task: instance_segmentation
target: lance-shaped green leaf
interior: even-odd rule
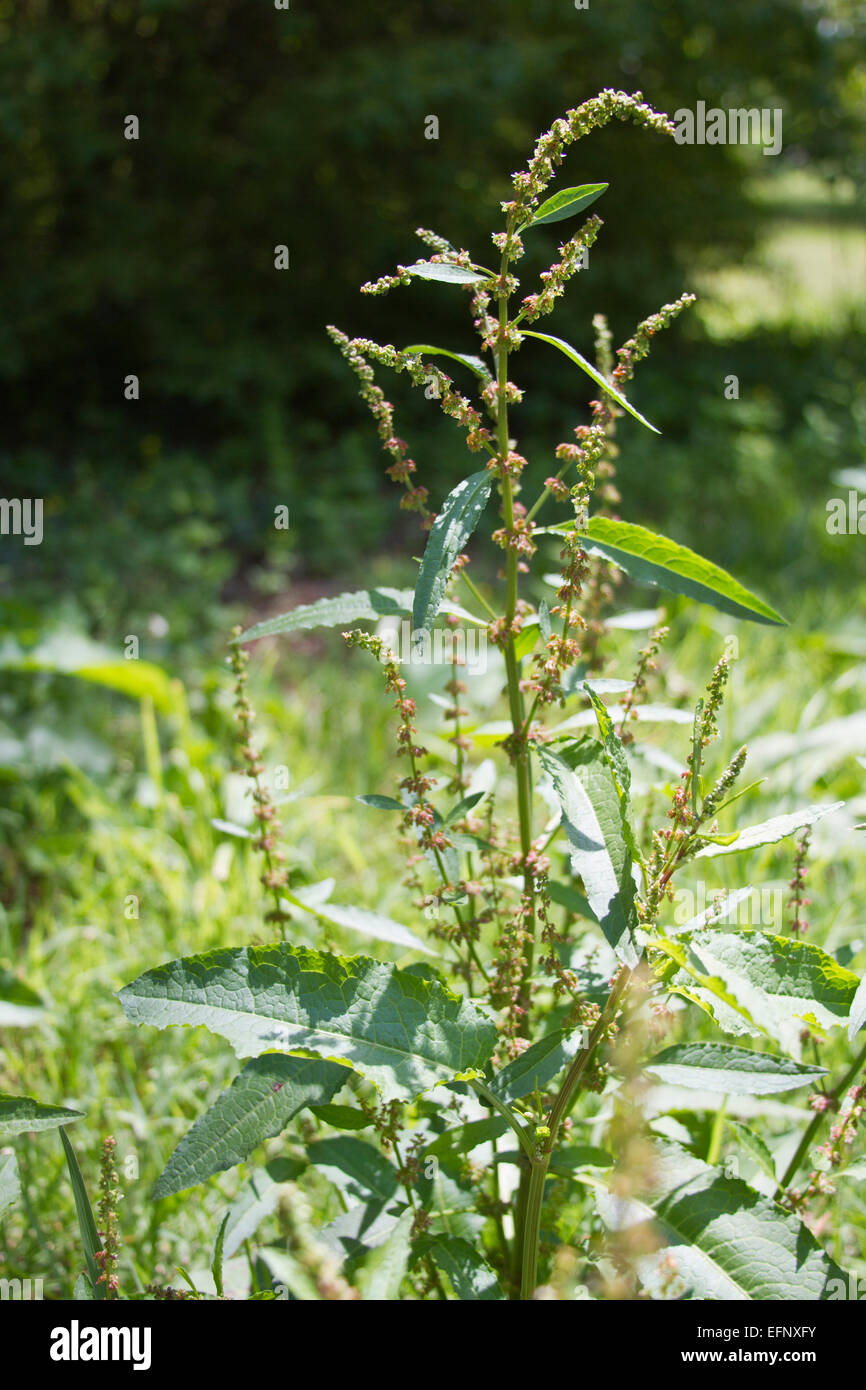
[[[676,936],[676,940],[655,938],[651,944],[670,958],[660,974],[667,988],[699,1005],[727,1032],[737,1035],[765,1035],[792,1049],[804,1024],[822,1036],[830,1027],[846,1025],[859,978],[814,944],[762,932],[709,930]]]
[[[487,794],[484,790],[471,794],[459,800],[445,818],[444,825],[450,825],[465,817],[472,809],[482,801]]]
[[[479,273],[466,267],[449,262],[442,262],[422,261],[407,267],[408,272],[417,278],[425,280],[464,284],[478,284],[486,282],[490,277]]]
[[[245,1160],[259,1145],[281,1133],[295,1115],[307,1106],[328,1101],[342,1087],[350,1073],[346,1067],[334,1062],[270,1053],[249,1061],[230,1085],[184,1137],[170,1157],[151,1194],[155,1200],[186,1189]]]
[[[709,605],[732,616],[765,624],[785,625],[785,621],[775,610],[748,590],[723,569],[689,549],[641,526],[600,516],[589,518],[582,547],[588,553],[608,559],[638,583],[649,584]],[[574,530],[574,522],[548,528],[553,533]]]
[[[253,1236],[263,1221],[275,1211],[288,1183],[297,1178],[304,1165],[296,1159],[277,1158],[252,1174],[233,1201],[228,1211],[223,1234],[223,1254],[227,1260],[248,1240]]]
[[[469,1153],[482,1144],[499,1138],[508,1131],[508,1124],[504,1118],[497,1114],[488,1118],[472,1121],[452,1128],[439,1135],[427,1145],[423,1151],[423,1156],[454,1156]]]
[[[675,1268],[679,1283],[693,1298],[707,1300],[821,1301],[834,1297],[835,1280],[846,1277],[797,1217],[787,1214],[742,1181],[725,1177],[675,1145],[661,1145],[653,1167],[654,1189],[643,1202],[599,1193],[599,1204],[609,1229],[630,1231],[632,1249],[641,1249],[644,1240],[662,1245],[653,1254],[638,1257],[638,1272],[646,1286],[654,1290],[665,1269]]]
[[[631,784],[631,773],[624,745],[615,728],[611,713],[589,683],[585,683],[585,690],[591,702],[596,719],[608,768],[612,776],[620,803],[622,827],[629,855],[636,864],[642,862],[642,853],[630,819],[629,800]]]
[[[441,1273],[445,1275],[456,1298],[461,1301],[504,1301],[504,1294],[494,1272],[484,1258],[467,1240],[456,1236],[442,1234],[435,1236],[424,1236],[416,1243],[413,1253],[413,1262],[423,1259],[430,1259]]]
[[[609,183],[597,183],[562,189],[542,203],[536,210],[531,219],[522,230],[527,230],[532,227],[553,223],[579,213],[596,201],[609,187]]]
[[[823,1068],[724,1043],[697,1042],[671,1046],[645,1063],[645,1069],[666,1084],[735,1095],[764,1095],[775,1094],[814,1084],[827,1071]]]
[[[240,644],[262,637],[321,627],[335,627],[361,620],[376,621],[385,616],[402,616],[411,610],[412,592],[383,587],[374,589],[345,593],[300,606],[288,612],[259,623],[246,630],[235,640]]]
[[[866,1021],[866,976],[860,982],[851,1006],[848,1023],[848,1035],[849,1041],[853,1041]]]
[[[448,496],[430,531],[420,569],[413,602],[413,623],[416,631],[429,630],[442,604],[451,570],[475,529],[489,498],[494,476],[485,468],[463,480]]]
[[[581,1032],[577,1029],[566,1035],[557,1029],[541,1038],[498,1072],[491,1083],[490,1090],[500,1102],[507,1105],[537,1090],[542,1091],[553,1080],[576,1055],[581,1045]]]
[[[774,817],[767,821],[721,837],[719,842],[712,842],[702,847],[694,857],[712,857],[741,852],[777,842],[808,825],[812,825],[825,816],[842,808],[845,803],[840,801],[829,805],[812,805],[795,812]]]
[[[456,353],[452,351],[428,345],[413,345],[404,349],[404,354],[413,354],[421,356],[443,355],[462,364],[467,367],[483,380],[488,381],[493,378],[490,369],[480,357],[473,355]]]
[[[389,796],[373,793],[359,795],[355,799],[361,803],[376,809],[405,813],[407,807],[399,801]]]
[[[364,956],[345,958],[282,942],[267,946],[217,950],[174,961],[145,973],[119,992],[122,1005],[131,1021],[162,1027],[174,1025],[203,1026],[229,1039],[239,1057],[254,1056],[271,1050],[345,1061],[377,1087],[386,1100],[409,1099],[434,1085],[482,1068],[497,1041],[497,1028],[474,1004],[433,981]]]
[[[312,604],[304,605],[257,624],[243,632],[234,641],[244,643],[263,637],[322,627],[338,627],[358,621],[377,621],[386,617],[402,617],[412,613],[413,591],[384,587],[358,591],[321,599]],[[461,617],[465,621],[480,627],[486,626],[486,620],[477,617],[458,605],[445,600],[440,605],[441,611]]]
[[[14,1154],[0,1154],[0,1214],[18,1200],[20,1193],[20,1181],[18,1173],[17,1162]]]
[[[83,1116],[83,1112],[55,1106],[46,1105],[26,1096],[18,1096],[0,1093],[0,1140],[28,1132],[36,1132],[58,1127],[70,1123]]]
[[[551,880],[548,884],[548,890],[551,900],[566,909],[570,912],[593,921],[597,920],[586,898],[570,886]]]
[[[654,433],[662,433],[633,407],[621,393],[588,361],[568,343],[557,337],[521,328],[521,335],[538,339],[557,348],[583,371],[630,415]]]
[[[574,741],[555,753],[549,748],[539,747],[538,754],[542,767],[550,778],[562,810],[563,824],[571,850],[571,864],[574,874],[582,878],[588,901],[608,941],[624,964],[635,966],[638,956],[634,934],[638,926],[631,856],[629,852],[622,805],[602,748],[594,739]]]
[[[307,904],[284,888],[283,895],[293,906],[309,913],[318,920],[344,928],[370,938],[391,943],[407,949],[430,955],[436,954],[407,928],[377,912],[354,906],[343,906],[327,902],[322,905]]]
[[[737,1140],[742,1149],[757,1163],[760,1169],[775,1181],[776,1177],[775,1163],[772,1154],[763,1139],[750,1127],[726,1117],[725,1124]]]
[[[402,1214],[387,1239],[370,1253],[355,1273],[355,1281],[365,1301],[394,1301],[398,1299],[401,1284],[408,1268],[411,1252],[411,1239],[415,1214],[410,1208]]]
[[[227,1227],[231,1214],[227,1213],[220,1225],[215,1242],[211,1266],[211,1270],[216,1296],[220,1299],[225,1298],[223,1279],[224,1249],[226,1227]]]
[[[370,1127],[373,1122],[367,1113],[355,1107],[347,1105],[326,1103],[309,1106],[311,1112],[315,1117],[333,1128],[340,1130],[362,1130]]]
[[[100,1271],[96,1257],[102,1248],[90,1202],[75,1152],[67,1136],[65,1128],[60,1126],[60,1136],[63,1147],[74,1198],[82,1248],[87,1268],[87,1277],[93,1290],[93,1299],[104,1300],[106,1296],[106,1287],[104,1283],[99,1283]]]
[[[621,800],[627,800],[630,791],[631,775],[624,746],[616,733],[610,713],[590,684],[585,682],[584,687],[592,705],[596,718],[607,762],[617,788]]]
[[[614,1160],[612,1155],[600,1147],[587,1145],[579,1145],[556,1149],[551,1159],[549,1171],[555,1176],[571,1176],[588,1168],[609,1168],[613,1166]]]
[[[399,1186],[397,1170],[372,1143],[347,1135],[340,1135],[319,1140],[308,1146],[307,1153],[311,1164],[335,1185],[349,1204],[372,1201],[383,1204],[395,1198]]]

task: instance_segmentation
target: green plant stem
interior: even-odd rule
[[[542,1151],[533,1156],[527,1185],[527,1193],[520,1240],[522,1249],[520,1295],[522,1301],[531,1300],[537,1285],[538,1250],[544,1189],[550,1162],[560,1126],[577,1095],[581,1081],[598,1045],[617,1012],[620,1000],[633,974],[632,968],[623,966],[617,976],[605,1006],[590,1034],[586,1047],[580,1050],[571,1065],[555,1102],[548,1125],[550,1131]]]
[[[516,550],[509,544],[506,554],[506,636],[504,648],[509,706],[514,740],[514,757],[517,787],[521,853],[525,860],[532,850],[532,789],[528,747],[524,729],[526,718],[513,630],[518,598],[518,560]],[[498,392],[497,411],[497,441],[499,457],[504,469],[509,450],[508,411],[507,407],[508,351],[505,337],[508,326],[508,293],[503,289],[498,296],[500,337],[496,352]],[[521,1034],[529,1036],[529,982],[533,966],[535,941],[535,887],[533,874],[527,869],[524,874],[524,895],[528,902],[528,938],[524,952],[522,1003],[526,1011],[522,1019]],[[506,533],[511,534],[514,524],[514,496],[511,478],[506,473],[500,484]],[[503,251],[500,273],[503,282],[508,272],[508,255]],[[509,221],[507,235],[512,231]]]
[[[525,1129],[508,1106],[500,1100],[480,1078],[476,1078],[470,1083],[488,1106],[496,1111],[505,1119],[517,1138],[521,1148],[528,1158],[532,1158],[533,1154],[532,1146]]]
[[[526,520],[528,522],[532,520],[551,494],[551,489],[545,486],[540,494],[527,513]],[[558,481],[561,481],[565,474],[571,466],[571,461],[568,462],[562,466],[555,476]]]
[[[512,727],[512,755],[516,777],[521,854],[525,865],[532,848],[532,787],[528,745],[525,731],[526,717],[513,629],[518,599],[518,559],[516,550],[509,543],[506,550],[506,597],[504,654],[510,715]],[[503,474],[500,487],[506,534],[510,541],[514,525],[514,493],[511,479],[506,470],[509,447],[507,396],[508,372],[508,350],[506,338],[508,323],[508,293],[504,286],[508,270],[508,253],[504,249],[500,267],[500,291],[498,295],[499,339],[496,352],[497,380],[497,448]],[[520,1036],[530,1036],[530,986],[535,952],[535,879],[528,866],[524,870],[524,900],[528,909],[526,922],[527,936],[523,954],[524,958],[520,1002],[524,1011],[520,1021]],[[515,1252],[523,1246],[521,1232],[525,1229],[528,1189],[524,1173],[518,1192],[515,1210]],[[506,245],[513,226],[509,220],[506,229]]]
[[[818,1130],[827,1111],[817,1111],[806,1129],[789,1164],[779,1184],[779,1190],[784,1191],[792,1181]],[[866,1046],[865,1044],[843,1077],[831,1091],[826,1093],[833,1101],[837,1100],[848,1088],[866,1064]]]
[[[724,1097],[718,1109],[712,1126],[706,1159],[708,1165],[715,1166],[718,1162],[725,1125],[727,1105],[727,1097]]]
[[[473,596],[485,611],[489,617],[494,619],[498,616],[495,610],[492,606],[486,599],[466,573],[465,569],[461,569],[459,576],[467,586]]]

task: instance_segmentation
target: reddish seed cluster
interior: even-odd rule
[[[94,1258],[101,1271],[96,1283],[105,1284],[107,1298],[115,1298],[119,1285],[117,1270],[119,1244],[117,1206],[122,1197],[118,1184],[119,1180],[115,1167],[116,1139],[109,1135],[103,1140],[100,1183],[100,1197],[98,1211],[100,1224],[98,1234],[102,1248],[94,1253]]]
[[[490,983],[490,1000],[493,1007],[502,1011],[498,1024],[507,1055],[512,1060],[529,1044],[521,1035],[529,1003],[525,973],[524,951],[532,936],[532,925],[534,921],[534,907],[533,894],[522,893],[519,906],[506,921],[496,945],[495,968]]]
[[[663,306],[660,310],[639,324],[633,337],[617,350],[618,363],[612,374],[614,385],[620,388],[632,378],[636,364],[649,354],[652,337],[661,330],[666,327],[688,306],[694,303],[696,298],[694,294],[685,293],[676,300]]]
[[[500,479],[510,478],[517,481],[527,464],[527,459],[510,449],[504,456],[498,455],[489,459],[486,466],[487,470],[493,473]]]
[[[260,851],[264,858],[264,867],[260,880],[264,887],[274,895],[274,909],[266,914],[266,920],[283,921],[288,919],[280,904],[280,890],[288,885],[288,876],[284,866],[285,856],[277,846],[282,828],[272,804],[268,789],[262,779],[266,769],[253,745],[254,712],[247,694],[247,668],[249,653],[235,641],[232,646],[230,662],[235,679],[235,714],[240,728],[240,751],[250,783],[250,792],[254,805],[254,816],[259,824],[258,836],[252,841],[253,847]],[[240,636],[241,629],[237,627],[232,631],[235,639]]]
[[[432,807],[424,799],[431,786],[431,782],[418,771],[417,763],[427,755],[427,749],[416,742],[417,731],[413,721],[416,715],[416,702],[405,694],[406,683],[394,654],[387,648],[382,638],[360,630],[342,633],[349,647],[356,646],[371,652],[384,667],[386,692],[395,694],[394,708],[398,711],[400,719],[397,736],[397,756],[409,757],[411,765],[411,773],[401,781],[400,786],[416,799],[407,809],[403,817],[404,828],[418,831],[418,843],[421,850],[439,853],[449,848],[451,842],[442,830],[436,828],[436,822]]]
[[[539,275],[544,287],[541,292],[527,296],[522,303],[523,315],[529,323],[552,311],[558,298],[562,296],[569,281],[585,264],[585,254],[594,243],[603,224],[600,217],[593,215],[573,237],[559,248],[561,260]]]
[[[423,362],[418,354],[401,352],[391,345],[381,345],[364,338],[351,339],[335,326],[329,326],[328,333],[360,381],[360,395],[370,410],[384,449],[393,460],[385,472],[407,490],[400,504],[403,509],[418,512],[425,530],[432,524],[433,517],[428,508],[428,492],[426,488],[412,485],[417,463],[408,456],[408,445],[395,433],[393,407],[377,384],[370,359],[400,372],[407,372],[415,386],[433,385],[436,393],[433,397],[447,416],[456,420],[465,429],[467,446],[473,452],[492,447],[492,435],[483,425],[480,412],[468,399],[453,389],[451,378],[435,366]]]
[[[808,1207],[815,1196],[821,1195],[830,1196],[836,1191],[832,1176],[833,1170],[843,1166],[847,1157],[847,1151],[854,1145],[866,1101],[866,1083],[858,1083],[850,1088],[842,1105],[838,1121],[831,1127],[828,1141],[818,1146],[816,1151],[827,1165],[825,1169],[812,1169],[806,1189],[790,1189],[786,1195],[788,1205],[795,1211],[801,1212]],[[810,1097],[810,1106],[821,1113],[834,1109],[838,1102],[833,1095],[819,1092]]]
[[[810,929],[808,920],[803,914],[803,909],[812,904],[810,899],[804,895],[804,890],[807,879],[807,860],[812,828],[807,826],[797,844],[795,857],[793,878],[789,883],[792,893],[787,905],[791,913],[791,930],[794,935],[803,935]]]
[[[482,398],[495,419],[499,400],[503,397],[503,391],[497,382],[492,380],[483,388]],[[519,404],[523,398],[523,392],[513,382],[506,382],[504,389],[504,397],[507,404]]]
[[[669,118],[643,103],[641,92],[632,95],[606,88],[598,96],[567,112],[565,117],[554,122],[551,128],[539,137],[527,170],[513,175],[515,200],[501,204],[511,222],[518,226],[527,220],[553,176],[556,167],[561,163],[568,146],[592,131],[607,124],[614,119],[627,120],[672,136],[674,128]]]
[[[645,694],[648,675],[656,671],[657,667],[656,657],[663,643],[669,634],[669,627],[663,626],[652,632],[647,646],[640,651],[632,687],[626,693],[622,702],[623,715],[618,729],[619,735],[624,743],[632,742],[635,736],[625,728],[627,720],[638,718],[636,707]]]
[[[510,528],[506,527],[500,528],[493,532],[491,538],[494,544],[505,550],[511,550],[520,555],[530,557],[535,553],[536,547],[532,539],[534,530],[533,523],[526,520],[524,516],[517,515],[519,506],[515,503],[515,514],[513,524]]]
[[[383,447],[393,460],[386,472],[394,481],[403,484],[412,500],[406,504],[409,509],[419,511],[424,518],[427,514],[425,489],[412,488],[411,479],[416,470],[415,462],[407,457],[408,445],[395,434],[393,407],[375,381],[374,372],[364,354],[363,347],[367,345],[366,340],[351,340],[337,328],[330,326],[327,331],[360,381],[360,395],[371,412]],[[395,349],[380,349],[380,360],[385,360],[388,365],[395,365],[398,355]]]

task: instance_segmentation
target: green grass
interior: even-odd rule
[[[213,829],[214,817],[235,821],[244,816],[242,784],[234,771],[228,673],[215,661],[204,663],[188,688],[192,718],[159,720],[161,793],[148,768],[137,703],[111,692],[88,688],[89,712],[111,755],[111,770],[99,776],[62,768],[13,784],[7,832],[11,849],[27,849],[17,897],[8,895],[0,927],[0,957],[45,998],[46,1016],[33,1027],[5,1031],[0,1089],[87,1111],[71,1132],[91,1193],[95,1195],[101,1136],[116,1134],[123,1192],[121,1281],[129,1291],[155,1277],[171,1279],[176,1266],[206,1268],[222,1211],[243,1177],[243,1170],[222,1175],[192,1195],[150,1204],[147,1193],[180,1136],[237,1070],[225,1044],[201,1031],[136,1029],[126,1021],[114,993],[144,969],[177,955],[268,938],[255,859],[243,841]],[[743,782],[765,775],[764,786],[724,814],[724,825],[745,824],[814,800],[844,799],[865,816],[863,687],[866,682],[866,624],[844,600],[812,597],[799,605],[790,596],[797,623],[787,633],[729,621],[707,609],[682,605],[672,618],[672,634],[650,699],[692,702],[732,633],[740,651],[716,760],[719,767],[743,740],[755,751]],[[413,929],[423,929],[423,918],[401,882],[404,870],[389,818],[352,800],[361,791],[393,792],[402,770],[392,753],[394,725],[370,657],[342,652],[338,637],[294,647],[284,639],[259,644],[251,675],[266,766],[288,766],[292,799],[281,806],[285,846],[295,885],[335,877],[334,901],[378,908]],[[44,1277],[47,1297],[68,1297],[80,1264],[71,1194],[57,1137],[47,1133],[17,1141],[25,1199],[3,1228],[0,1264],[10,1277]],[[866,966],[862,832],[820,824],[816,830],[810,880],[812,939],[842,953],[855,969]],[[792,841],[748,857],[711,861],[707,892],[752,883],[783,888],[790,875]],[[849,1266],[861,1256],[862,1212],[855,1184],[840,1185],[839,1252]],[[437,706],[426,697],[447,679],[446,669],[426,669],[418,686],[421,738],[444,752]],[[652,725],[638,736],[683,761],[689,733],[685,726]],[[643,635],[617,632],[607,674],[629,675]],[[350,953],[361,950],[396,959],[391,948],[332,929],[326,942]],[[502,716],[496,671],[482,679],[486,707],[472,706],[477,724]],[[68,708],[85,687],[56,677],[42,696]],[[309,919],[290,929],[295,940],[323,943],[322,930]],[[272,1155],[291,1151],[290,1138],[269,1145]],[[635,603],[654,602],[658,592],[643,591]],[[813,746],[798,752],[785,734]],[[831,1059],[845,1050],[835,1042],[825,1049]]]

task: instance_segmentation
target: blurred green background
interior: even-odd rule
[[[752,774],[768,781],[738,807],[745,821],[837,796],[863,821],[866,542],[826,533],[826,501],[865,481],[866,391],[861,363],[866,279],[866,12],[848,0],[593,0],[581,11],[568,0],[331,5],[263,0],[0,0],[0,234],[5,252],[0,305],[0,494],[45,498],[44,543],[0,537],[0,1089],[88,1111],[73,1133],[90,1185],[106,1131],[134,1163],[123,1214],[125,1288],[207,1260],[231,1176],[155,1208],[146,1194],[175,1143],[235,1069],[226,1048],[209,1034],[131,1029],[114,992],[142,970],[187,951],[262,938],[260,872],[245,844],[213,824],[250,818],[237,772],[225,643],[229,627],[371,579],[412,586],[417,522],[401,510],[370,420],[324,325],[394,343],[428,342],[472,352],[474,340],[461,291],[425,282],[370,300],[358,287],[424,252],[412,229],[428,225],[485,261],[509,180],[553,118],[607,86],[641,91],[656,107],[781,107],[784,148],[681,146],[617,123],[572,150],[558,182],[610,181],[591,261],[546,327],[591,354],[593,313],[607,312],[617,344],[662,303],[692,288],[700,303],[656,342],[631,394],[664,434],[619,422],[621,515],[664,531],[727,567],[793,620],[784,632],[737,625],[739,655],[720,758],[749,738]],[[376,907],[411,926],[424,925],[401,881],[405,866],[354,794],[395,788],[394,732],[373,664],[318,635],[255,647],[252,682],[265,763],[290,768],[284,839],[295,887],[334,876],[336,901]],[[49,1296],[67,1295],[78,1267],[74,1213],[54,1135],[17,1145],[25,1196],[0,1237],[0,1273],[45,1274]],[[592,389],[539,345],[515,358],[512,375],[528,396],[512,419],[535,484],[550,473],[554,447],[584,420]],[[863,971],[863,835],[835,830],[815,836],[811,936]],[[458,435],[418,394],[380,374],[434,507],[468,470]],[[730,618],[676,601],[666,609],[674,631],[659,674],[668,701],[693,701],[730,636]],[[780,845],[724,884],[788,882],[791,845]],[[849,1188],[832,1234],[840,1260],[866,1225],[866,1201]],[[558,228],[538,229],[520,267],[525,294],[557,252]],[[613,633],[609,675],[629,677],[644,633]],[[421,737],[437,738],[437,709],[423,698]],[[290,507],[290,530],[273,529],[274,506]],[[290,270],[274,270],[275,245],[290,247]],[[126,375],[140,377],[141,399],[124,401]],[[123,660],[127,636],[139,637],[141,662]],[[139,117],[140,140],[123,140],[126,116]],[[479,554],[474,574],[492,578],[494,558]],[[676,729],[665,734],[668,757],[683,755]],[[426,116],[439,117],[439,140],[424,139]],[[424,698],[447,673],[419,677]],[[728,376],[739,377],[739,399],[724,398]],[[324,944],[309,922],[294,937]],[[342,950],[369,945],[333,934]]]
[[[625,516],[692,538],[697,517],[706,551],[780,600],[785,588],[863,573],[862,547],[826,543],[823,512],[832,470],[862,462],[866,411],[859,342],[866,284],[864,6],[844,0],[620,0],[579,10],[568,0],[313,6],[296,0],[284,11],[263,0],[0,1],[0,125],[5,143],[0,221],[6,264],[0,307],[3,490],[45,497],[47,540],[41,548],[3,547],[4,576],[41,599],[72,593],[90,630],[113,639],[158,611],[171,619],[171,637],[185,644],[218,593],[285,591],[290,576],[351,580],[381,547],[399,550],[411,527],[383,474],[384,459],[325,324],[402,345],[417,340],[470,349],[473,339],[462,295],[423,283],[375,301],[358,296],[358,286],[424,251],[412,230],[429,225],[484,260],[510,172],[523,166],[536,136],[559,114],[607,85],[636,90],[662,110],[708,105],[782,108],[785,146],[776,158],[756,147],[682,146],[617,124],[573,149],[559,181],[609,180],[601,239],[550,329],[589,351],[592,313],[608,312],[617,343],[647,314],[688,287],[701,302],[657,348],[635,391],[665,433],[661,442],[623,424]],[[539,478],[548,472],[553,447],[583,418],[587,395],[566,364],[525,351],[514,371],[530,402],[514,421]],[[402,383],[394,387],[399,423],[436,501],[458,478],[452,434]],[[536,235],[522,266],[526,293],[561,241],[556,226]],[[291,507],[291,532],[273,531],[274,505]],[[124,400],[126,374],[140,376],[141,400]],[[274,245],[289,246],[290,270],[274,270]],[[739,376],[739,402],[723,398],[727,375]],[[140,139],[123,139],[126,115],[139,117]],[[439,117],[439,140],[424,139],[426,115]]]

